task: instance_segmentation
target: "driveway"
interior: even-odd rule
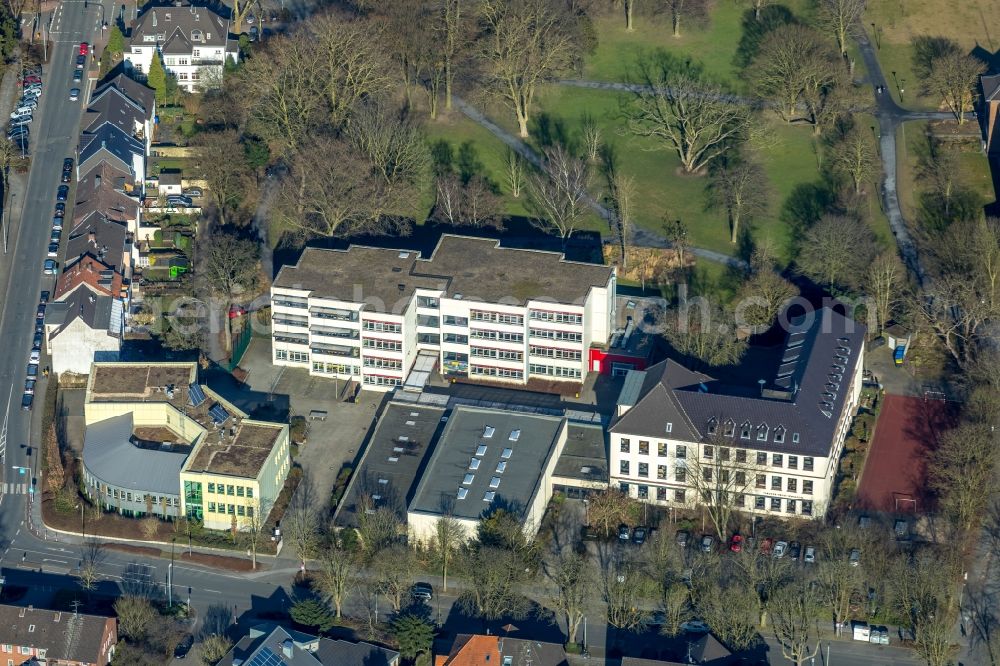
[[[311,483],[311,500],[318,509],[326,509],[335,480],[343,465],[353,462],[368,431],[372,427],[378,407],[388,394],[362,391],[354,404],[337,399],[344,394],[344,382],[335,382],[325,378],[310,377],[305,369],[279,367],[272,364],[269,338],[254,337],[241,362],[241,367],[249,372],[246,382],[251,389],[264,393],[288,396],[292,415],[308,416],[313,410],[327,412],[325,420],[308,420],[307,443],[300,447],[298,461]]]

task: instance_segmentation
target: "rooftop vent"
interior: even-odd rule
[[[409,256],[409,252],[402,251],[398,253],[398,258],[403,259],[407,259]]]

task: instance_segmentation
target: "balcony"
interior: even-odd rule
[[[310,310],[310,315],[317,318],[344,321],[357,322],[359,318],[358,312],[350,310],[326,308],[314,308]]]
[[[315,337],[328,337],[346,339],[352,339],[357,340],[360,334],[358,330],[345,328],[332,328],[314,327],[310,329],[310,334]]]
[[[419,296],[417,299],[417,308],[435,309],[439,309],[439,302],[437,299],[423,296]]]
[[[440,328],[440,318],[435,316],[423,315],[417,315],[417,326],[419,327]]]
[[[313,343],[311,347],[311,352],[315,355],[333,356],[351,358],[360,358],[360,348],[350,346]]]
[[[277,333],[273,335],[273,340],[276,342],[306,346],[309,344],[308,338]]]
[[[467,335],[449,333],[445,333],[442,337],[442,342],[451,344],[468,345],[469,339]]]
[[[279,314],[273,317],[272,320],[274,324],[282,325],[301,328],[308,328],[308,320],[304,318],[300,319],[283,316]]]
[[[292,299],[288,297],[274,297],[272,300],[272,304],[276,306],[295,308],[300,308],[304,309],[308,308],[308,302],[305,300]]]
[[[468,318],[448,315],[443,317],[443,325],[447,326],[468,327],[469,322]]]

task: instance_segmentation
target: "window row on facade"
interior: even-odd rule
[[[733,505],[738,509],[749,509],[794,515],[812,516],[814,507],[812,500],[790,499],[760,495],[737,494],[733,499]],[[670,488],[655,486],[651,497],[649,485],[636,484],[636,497],[641,500],[647,500],[654,499],[661,502],[671,502],[679,504],[686,504],[689,498],[689,492],[684,489]],[[631,484],[622,481],[618,487],[624,494],[630,494]],[[709,501],[710,497],[704,497],[705,502]]]

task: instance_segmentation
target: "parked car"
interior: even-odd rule
[[[814,546],[807,546],[804,551],[803,560],[806,563],[816,563],[816,550]]]
[[[60,185],[57,191],[57,201],[66,201],[68,195],[69,187],[65,185]]]
[[[70,89],[69,97],[70,101],[78,101],[80,93],[80,89],[75,87]]]
[[[25,393],[22,397],[22,410],[31,410],[32,408],[34,395]]]
[[[199,197],[203,196],[203,189],[196,187],[191,187],[193,188],[188,188],[183,191],[184,196],[191,197]]]
[[[49,275],[55,275],[57,272],[57,264],[55,260],[51,259],[45,259],[43,266],[43,270],[44,274]]]
[[[25,89],[22,93],[22,99],[36,99],[40,96],[42,91],[41,87],[32,87]]]
[[[24,394],[33,395],[35,390],[36,380],[32,379],[25,380]]]
[[[411,594],[414,599],[416,599],[428,602],[433,599],[433,590],[431,584],[424,582],[416,582],[411,589]]]
[[[618,538],[621,543],[628,543],[631,538],[631,530],[629,526],[622,524],[618,530]]]
[[[78,55],[75,61],[76,69],[82,69],[85,65],[86,61],[86,57],[83,55]]]
[[[59,247],[59,243],[49,243],[47,251],[47,257],[54,258],[58,257]]]
[[[54,209],[55,213],[55,217],[64,217],[66,205],[65,202],[56,202]]]
[[[50,234],[50,243],[59,243],[61,239],[61,229],[53,229]]]
[[[79,54],[84,56],[88,55],[89,49],[89,44],[86,42],[81,42],[79,49]]]
[[[70,183],[72,176],[72,172],[69,170],[62,171],[61,180],[62,183]]]
[[[33,334],[32,349],[40,349],[41,345],[43,341],[43,335],[37,332]]]
[[[10,120],[20,120],[24,118],[29,118],[33,116],[33,115],[30,109],[24,109],[22,110],[17,110],[13,111],[10,115]]]
[[[20,125],[12,128],[7,132],[7,138],[11,140],[22,136],[26,136],[30,134],[29,128],[25,125]]]
[[[29,113],[30,114],[21,115],[11,118],[10,127],[25,126],[29,124],[33,121],[33,115]]]
[[[849,557],[849,562],[851,566],[859,566],[860,564],[861,553],[859,549],[855,548],[851,550]]]
[[[899,519],[894,522],[894,529],[893,527],[894,534],[897,539],[904,539],[907,537],[909,529],[908,522],[902,519]]]
[[[700,548],[701,552],[705,553],[709,553],[712,551],[714,544],[714,536],[707,534],[701,538],[700,544]]]
[[[40,293],[40,297],[39,302],[42,304],[47,304],[49,300],[50,294],[49,290],[42,290]]]
[[[43,320],[45,315],[46,307],[45,303],[40,303],[37,308],[36,313],[36,320]]]
[[[675,540],[677,544],[682,548],[686,548],[688,544],[690,533],[686,530],[678,530],[676,533]]]
[[[760,552],[765,555],[771,554],[774,546],[774,538],[766,537],[761,540],[760,547]]]
[[[699,620],[691,620],[681,624],[680,626],[681,630],[687,633],[708,633],[710,630],[709,626],[703,621]]]
[[[72,157],[65,158],[62,166],[63,170],[69,170],[73,169],[74,161]]]
[[[38,373],[38,363],[32,363],[27,365],[26,374],[27,379],[37,379]]]
[[[81,69],[75,69],[73,75],[73,80],[74,82],[78,82],[82,81],[82,77],[83,73]]]
[[[645,541],[648,535],[648,528],[643,526],[637,526],[633,531],[632,540],[635,545],[642,545]]]
[[[783,558],[787,553],[788,547],[788,543],[784,541],[779,541],[774,545],[773,554],[773,558],[779,559]]]
[[[187,208],[192,207],[193,203],[191,198],[180,195],[172,195],[167,197],[167,204],[176,207],[183,207]]]
[[[730,540],[729,547],[729,551],[737,553],[742,551],[743,545],[743,537],[739,534],[733,534]]]
[[[38,104],[37,99],[31,97],[29,98],[24,98],[20,99],[16,108],[17,110],[24,109],[35,110]]]
[[[63,226],[63,218],[59,217],[53,217],[53,229],[62,230]]]
[[[193,645],[194,639],[192,634],[187,634],[176,644],[174,651],[174,659],[185,659]]]
[[[796,541],[792,541],[789,545],[789,550],[788,554],[791,559],[798,560],[800,556],[801,552],[801,547],[800,543]]]
[[[29,363],[38,363],[40,360],[40,351],[36,350],[32,350],[29,354]]]

